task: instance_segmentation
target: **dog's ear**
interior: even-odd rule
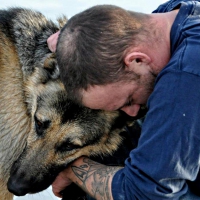
[[[48,75],[51,79],[55,79],[59,78],[60,72],[59,74],[59,69],[58,67],[55,53],[52,53],[50,57],[46,58],[44,62],[44,66],[43,66],[46,71],[47,71]]]
[[[57,20],[59,27],[59,29],[63,28],[65,24],[66,24],[68,20],[66,16],[63,15],[59,17],[58,16]]]

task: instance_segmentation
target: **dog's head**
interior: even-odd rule
[[[35,193],[45,189],[53,182],[58,173],[66,167],[69,163],[82,155],[89,156],[103,154],[101,155],[111,154],[117,149],[120,144],[122,139],[119,133],[121,132],[128,121],[129,117],[119,111],[108,112],[100,110],[92,110],[74,103],[68,99],[67,94],[62,83],[59,79],[59,74],[56,65],[55,57],[50,57],[44,62],[44,66],[35,68],[35,69],[31,76],[26,80],[26,91],[28,110],[32,120],[32,126],[28,138],[27,145],[22,154],[16,161],[12,168],[10,178],[8,182],[8,189],[16,195],[24,195],[28,193]]]

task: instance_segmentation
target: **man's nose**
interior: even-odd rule
[[[134,117],[137,116],[138,113],[140,109],[140,105],[138,104],[132,104],[134,105],[124,107],[120,109],[130,116]]]

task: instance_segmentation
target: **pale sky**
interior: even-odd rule
[[[113,4],[129,10],[132,10],[141,12],[150,13],[159,5],[164,2],[166,1],[164,0],[155,0],[151,1],[147,0],[30,0],[1,0],[0,8],[4,8],[16,6],[21,6],[38,10],[44,14],[49,18],[54,20],[63,14],[67,16],[69,18],[75,14],[84,10],[92,6],[100,4]]]
[[[5,9],[9,7],[17,7],[15,6],[29,8],[40,11],[42,13],[48,18],[54,20],[63,15],[65,15],[68,19],[77,13],[78,13],[86,9],[95,5],[110,4],[122,7],[123,8],[129,10],[133,10],[139,12],[150,13],[166,0],[152,0],[154,1],[146,0],[30,0],[1,0],[0,7],[0,9]],[[56,198],[51,191],[51,187],[49,189],[45,191],[38,194],[32,195],[27,195],[23,197],[15,197],[14,200],[57,200],[60,198]]]

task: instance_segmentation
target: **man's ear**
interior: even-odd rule
[[[144,64],[148,65],[151,61],[151,59],[147,54],[139,52],[130,52],[126,54],[124,60],[125,63],[128,69],[133,63],[134,62],[140,64]]]

